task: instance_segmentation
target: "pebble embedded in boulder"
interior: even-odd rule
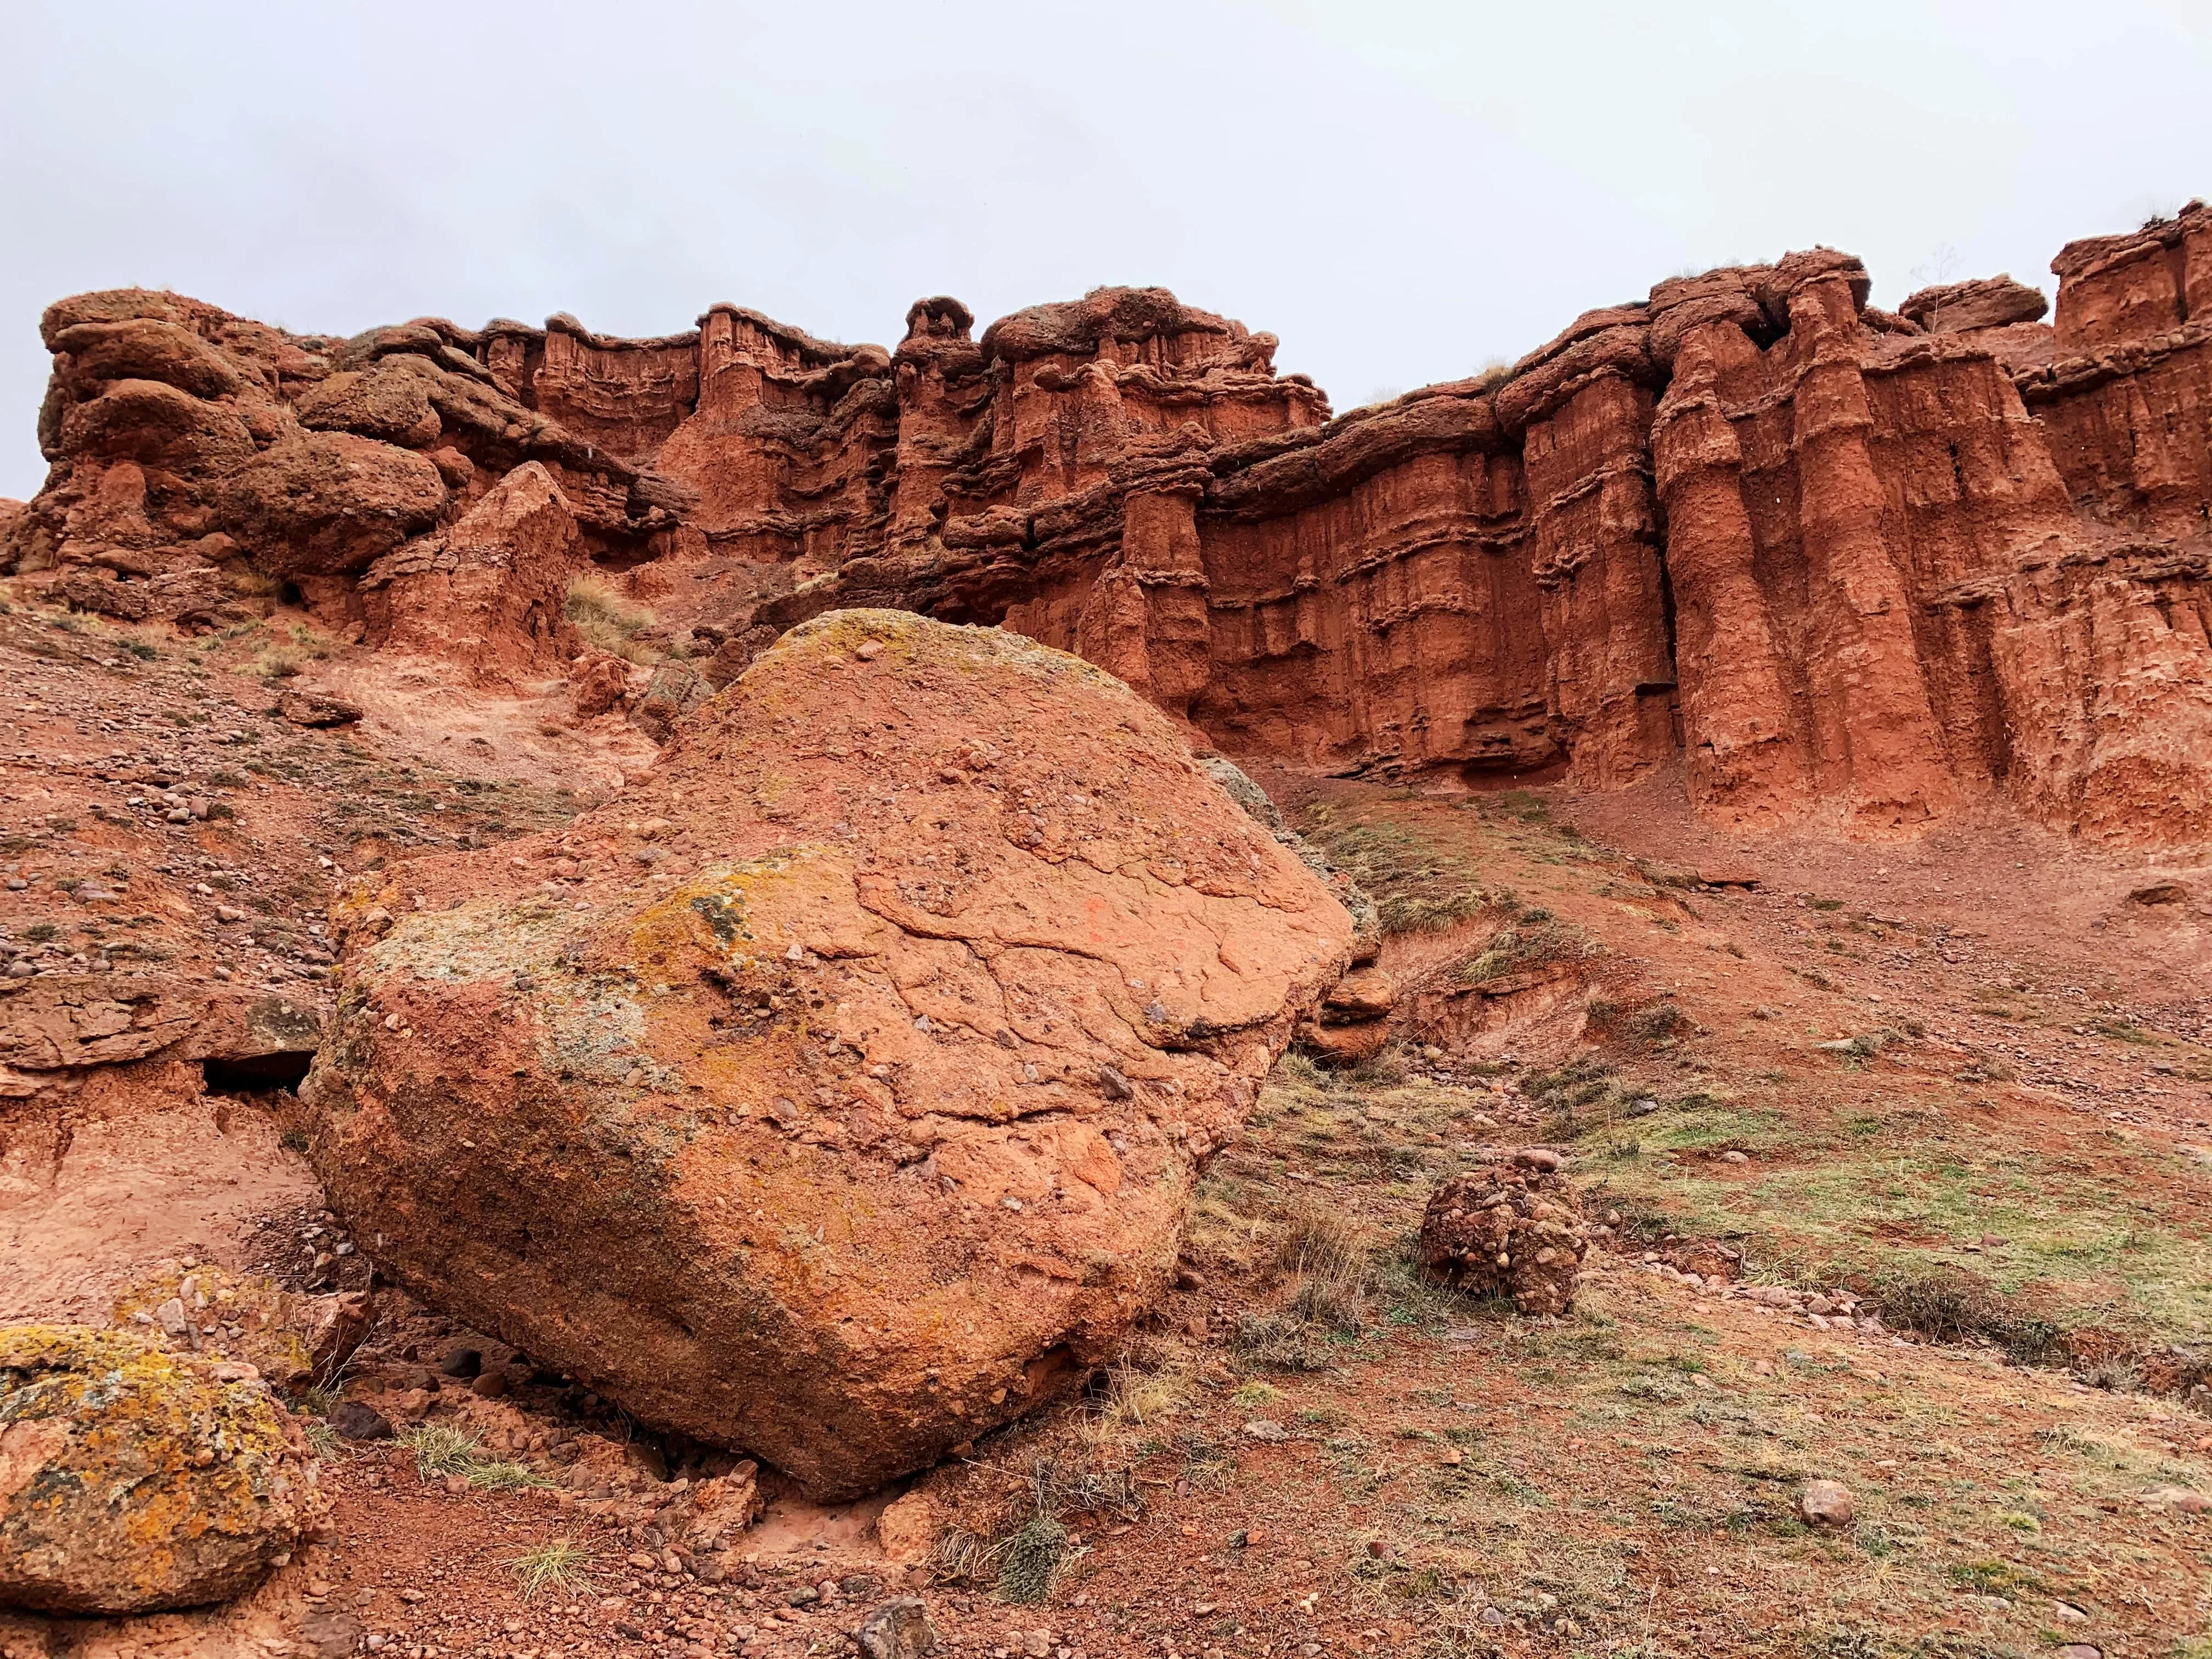
[[[1839,1529],[1850,1526],[1856,1516],[1855,1495],[1844,1484],[1832,1480],[1818,1479],[1808,1481],[1799,1495],[1798,1515],[1809,1526]]]
[[[1204,1160],[1240,1127],[1271,1065],[1347,962],[1352,921],[1319,878],[1199,769],[1168,719],[1093,665],[1001,630],[950,627],[900,611],[829,612],[788,632],[726,692],[691,713],[647,777],[564,830],[473,854],[419,860],[337,908],[349,939],[339,1016],[302,1093],[318,1115],[312,1154],[337,1206],[360,1236],[386,1235],[378,1266],[426,1299],[617,1401],[645,1423],[762,1457],[823,1498],[864,1493],[1073,1387],[1154,1304],[1175,1271],[1177,1227]],[[575,872],[556,898],[543,884],[562,861]]]
[[[1508,1294],[1522,1315],[1560,1315],[1570,1310],[1589,1237],[1578,1200],[1568,1181],[1556,1173],[1557,1154],[1533,1147],[1516,1155],[1516,1168],[1490,1167],[1449,1178],[1439,1186],[1425,1209],[1419,1237],[1420,1261],[1428,1275],[1475,1295]],[[1551,1165],[1530,1162],[1530,1153],[1546,1152]]]
[[[120,1614],[191,1607],[226,1600],[246,1591],[320,1524],[326,1510],[303,1437],[247,1365],[216,1364],[162,1351],[129,1335],[68,1326],[0,1327],[0,1604],[54,1613]]]

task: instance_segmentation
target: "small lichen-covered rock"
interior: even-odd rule
[[[127,1335],[74,1327],[0,1327],[0,1605],[60,1613],[132,1613],[202,1605],[238,1595],[283,1561],[326,1512],[313,1466],[296,1424],[246,1370],[167,1353]]]
[[[648,777],[568,827],[484,854],[416,860],[337,907],[347,953],[334,1030],[301,1091],[318,1117],[310,1153],[337,1207],[360,1236],[385,1235],[378,1266],[428,1301],[599,1390],[648,1423],[763,1459],[826,1498],[857,1496],[1066,1391],[1108,1357],[1173,1274],[1181,1218],[1206,1158],[1239,1129],[1268,1068],[1346,963],[1352,926],[1321,881],[1198,769],[1172,722],[1098,668],[1014,635],[875,611],[831,612],[790,631],[732,687],[686,717]]]
[[[1420,1261],[1428,1275],[1475,1295],[1508,1295],[1522,1315],[1561,1315],[1570,1309],[1589,1237],[1573,1189],[1561,1176],[1543,1170],[1488,1168],[1452,1177],[1440,1185],[1426,1206],[1419,1237]]]
[[[345,1291],[315,1297],[286,1290],[263,1276],[232,1273],[210,1263],[189,1269],[170,1268],[131,1285],[116,1298],[111,1317],[116,1328],[171,1351],[251,1364],[272,1386],[290,1390],[329,1382],[358,1346],[369,1326],[374,1309],[368,1291]]]

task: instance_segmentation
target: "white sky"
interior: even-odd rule
[[[1114,3],[538,3],[198,4],[1,0],[0,495],[29,495],[44,475],[32,431],[47,368],[34,323],[51,299],[102,286],[163,285],[298,331],[343,332],[422,314],[537,319],[567,309],[596,329],[636,335],[684,329],[714,300],[750,305],[827,337],[895,343],[912,298],[949,291],[988,319],[1106,283],[1153,283],[1281,337],[1280,368],[1310,372],[1343,408],[1522,354],[1589,307],[1636,297],[1668,274],[1823,242],[1865,257],[1881,304],[1928,281],[2005,270],[2051,291],[2048,259],[2070,237],[2124,228],[2212,187],[2212,6],[2201,0],[1976,3],[1425,3],[1413,0],[1114,0]]]

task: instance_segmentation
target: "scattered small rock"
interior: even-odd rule
[[[393,1437],[393,1430],[390,1421],[380,1413],[360,1401],[344,1401],[332,1410],[327,1419],[332,1430],[343,1438],[356,1441],[383,1440]]]
[[[921,1598],[908,1595],[893,1598],[872,1609],[862,1621],[854,1637],[862,1659],[915,1659],[936,1650],[938,1637]]]
[[[1850,1525],[1856,1517],[1856,1498],[1849,1488],[1832,1480],[1817,1479],[1807,1482],[1798,1496],[1798,1514],[1807,1525],[1839,1529]]]

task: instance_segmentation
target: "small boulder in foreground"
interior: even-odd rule
[[[1523,1315],[1562,1315],[1570,1309],[1589,1237],[1574,1189],[1557,1170],[1559,1158],[1545,1148],[1543,1157],[1516,1158],[1514,1167],[1490,1167],[1452,1177],[1440,1185],[1426,1206],[1419,1237],[1420,1261],[1427,1274],[1474,1295],[1508,1295]]]
[[[0,1328],[0,1605],[53,1613],[125,1614],[192,1607],[234,1598],[283,1563],[326,1511],[300,1429],[246,1364],[199,1360],[164,1352],[125,1334],[70,1327],[28,1325]]]
[[[1800,1492],[1798,1505],[1799,1516],[1808,1526],[1839,1529],[1851,1526],[1856,1516],[1855,1496],[1849,1488],[1834,1480],[1817,1479],[1807,1481]]]

